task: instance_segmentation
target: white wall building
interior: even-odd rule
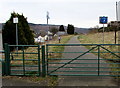
[[[117,4],[117,14],[118,18],[117,18],[119,22],[120,20],[120,0]]]
[[[120,21],[120,0],[117,4],[117,17],[118,15],[117,21]],[[120,44],[120,31],[118,31],[118,44]]]
[[[48,40],[49,40],[49,37],[47,35],[43,37],[41,36],[37,37],[39,38],[34,38],[35,42],[38,43],[43,43]]]

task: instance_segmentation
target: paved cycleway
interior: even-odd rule
[[[115,82],[114,81],[112,77],[107,77],[103,76],[105,77],[101,76],[102,77],[98,76],[58,76],[59,80],[58,78],[58,84],[59,82],[58,86],[116,86],[119,84]],[[83,46],[82,47],[76,46],[73,47],[73,46],[70,47],[66,46],[64,52],[80,52],[80,51],[84,52],[89,50],[87,49]],[[81,54],[78,53],[72,53],[74,54],[68,53],[64,53],[62,57],[65,58],[75,58]],[[89,68],[83,69],[85,68],[76,68],[78,69],[72,68],[62,68],[60,69],[69,71],[76,70],[87,70],[85,71],[89,70],[90,71],[96,70],[98,69]],[[80,44],[80,41],[78,41],[77,36],[75,36],[71,38],[68,42],[68,44]],[[91,53],[89,53],[81,57],[83,59],[93,59],[97,58],[97,56]],[[90,63],[97,63],[97,60],[87,60],[79,61],[81,60],[76,60],[72,62]],[[84,66],[91,67],[97,67],[93,64],[89,64],[91,65],[87,64],[88,65],[83,64],[78,66],[86,67]],[[78,74],[78,72],[73,72],[67,73],[69,72],[64,72],[60,74]],[[75,67],[76,64],[69,64],[70,67]],[[89,72],[85,73],[84,71],[83,73],[80,74],[90,74]],[[95,73],[93,74],[97,74],[99,73]],[[63,62],[62,59],[61,62]],[[106,62],[101,62],[104,63]],[[107,74],[109,73],[104,73]]]

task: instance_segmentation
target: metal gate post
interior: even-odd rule
[[[98,77],[100,74],[100,45],[98,45]]]
[[[10,51],[9,47],[7,43],[5,43],[5,73],[6,75],[10,75]]]
[[[23,73],[25,77],[25,59],[24,54],[25,54],[24,50],[24,46],[22,46],[22,56],[23,60],[22,58],[23,62]]]
[[[39,73],[38,71],[40,77],[41,74],[41,70],[40,63],[40,45],[38,45],[38,69]]]
[[[46,70],[45,57],[45,45],[42,45],[42,77],[45,77],[46,75]]]
[[[48,65],[49,67],[48,60],[48,47],[50,46],[46,45],[46,71],[47,73],[45,74],[48,74]]]

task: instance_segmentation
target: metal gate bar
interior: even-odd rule
[[[5,74],[8,75],[14,75],[18,76],[16,75],[20,76],[18,75],[24,76],[28,76],[32,75],[41,76],[41,72],[40,57],[40,49],[41,51],[40,45],[11,45],[5,44],[5,62],[6,70]],[[10,48],[13,47],[22,47],[22,52],[10,52]],[[25,52],[25,47],[36,47],[37,49],[37,51],[32,53],[33,52]],[[31,55],[35,54],[37,57],[37,59],[31,58],[33,59],[25,58],[25,54],[26,56],[27,54],[31,54]],[[38,62],[35,64],[37,65],[29,63],[32,65],[27,64],[29,65],[27,65],[24,63],[29,61],[34,61]],[[13,62],[14,60],[14,62],[19,61],[17,62],[22,61],[22,64],[12,64],[11,61]],[[20,57],[20,59],[16,59],[19,57],[17,57],[18,55],[22,55]],[[36,70],[32,69],[30,68],[36,68]],[[13,54],[16,55],[16,56],[15,58],[13,55]],[[21,68],[23,69],[18,69]],[[28,71],[28,75],[27,73]],[[13,68],[15,69],[12,69]],[[20,72],[22,73],[19,73]]]
[[[47,57],[46,58],[47,74],[50,75],[56,75],[73,76],[120,76],[120,63],[117,62],[120,62],[120,61],[119,57],[120,58],[119,54],[120,56],[120,51],[112,51],[106,48],[106,46],[120,46],[120,44],[47,44],[46,47],[46,53]],[[96,47],[92,47],[92,49],[88,49],[88,51],[80,52],[82,51],[78,52],[79,51],[75,52],[63,52],[53,51],[49,51],[50,46],[51,47],[55,47],[53,46],[58,46],[56,47],[63,46],[72,46],[70,47],[77,46],[96,46]],[[76,58],[52,58],[48,55],[52,54],[56,54],[58,53],[70,53],[68,54],[76,53],[80,53],[80,55],[75,57]],[[97,68],[97,71],[86,71],[78,70],[80,71],[75,70],[69,71],[71,70],[60,70],[64,68],[84,68],[82,69],[89,68]],[[97,57],[98,58],[85,59],[79,58],[87,54],[89,53],[94,53]],[[98,66],[96,67],[97,66],[91,67],[81,67],[77,66],[73,67],[68,66],[68,67],[66,66],[70,64],[76,64],[74,65],[81,64],[79,65],[90,64],[92,65],[96,64]],[[81,61],[84,60],[89,60],[93,61],[91,60],[95,60],[98,62],[96,63],[86,63],[72,62],[77,60]],[[116,59],[110,58],[106,58],[108,59],[102,58],[101,59],[101,54],[112,54],[115,58]],[[68,74],[72,72],[97,72],[97,74]],[[104,74],[105,72],[112,73],[114,74]],[[60,62],[62,61],[66,60],[65,61],[69,60],[67,61],[69,62]],[[107,69],[114,69],[109,71]],[[97,48],[97,51],[92,51],[96,49]],[[107,62],[110,61],[113,60],[113,61],[114,62]],[[117,65],[115,66],[110,66],[112,65]],[[114,60],[115,61],[117,61],[115,64]],[[102,67],[105,66],[107,67]],[[114,70],[117,69],[119,70]],[[102,70],[103,69],[105,70]]]

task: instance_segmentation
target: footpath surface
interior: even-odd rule
[[[103,76],[105,77],[101,76],[103,77],[97,76],[58,76],[59,80],[58,78],[58,84],[59,82],[58,86],[110,86],[108,87],[113,86],[118,86],[118,83],[114,82],[113,78],[111,77],[107,77]],[[83,51],[83,52],[87,50],[89,50],[84,47],[85,46],[80,47],[76,46],[73,47],[74,46],[69,47],[65,47],[65,48],[64,52],[70,52],[68,51],[77,52]],[[81,54],[75,53],[73,54],[69,53],[65,53],[63,54],[63,58],[74,58],[80,55]],[[77,40],[77,36],[75,36],[69,40],[68,44],[80,44],[80,41]],[[90,53],[88,54],[83,56],[82,59],[86,58],[86,59],[93,59],[97,58],[94,54]],[[91,61],[89,60],[89,62],[86,60],[81,61],[82,63],[97,63],[96,60],[91,60]],[[71,68],[67,69],[69,68],[63,70],[66,70],[73,71],[77,69]],[[89,65],[90,64],[86,65],[87,67],[91,67],[95,65],[93,64],[92,66],[91,64]],[[77,64],[71,64],[70,67],[73,67]],[[84,68],[79,68],[76,70],[84,70]],[[90,69],[88,68],[89,71],[93,71],[93,70],[93,68]],[[69,73],[67,71],[66,73],[65,72],[63,73],[62,74],[67,74]],[[70,73],[69,74],[75,74],[75,72],[72,72]],[[79,62],[80,60],[79,61],[77,60],[73,61],[75,62]],[[81,66],[85,67],[86,66],[84,64]],[[83,73],[81,74],[85,74],[87,73]],[[62,59],[61,62],[63,62]],[[96,69],[94,69],[94,70],[98,70]],[[89,72],[88,73],[89,75]]]
[[[2,81],[2,85],[3,87],[8,86],[12,86],[10,87],[14,86],[12,87],[17,86],[44,86],[46,84],[42,83],[36,83],[28,81],[17,79],[12,78],[8,79],[9,78],[3,78]]]

